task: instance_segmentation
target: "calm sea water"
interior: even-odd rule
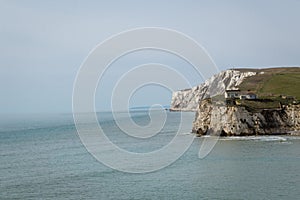
[[[117,171],[109,168],[100,163],[89,154],[80,141],[73,122],[72,115],[44,115],[2,116],[0,122],[0,199],[299,199],[300,193],[300,137],[270,137],[226,138],[220,140],[210,154],[204,159],[198,159],[198,152],[203,138],[196,138],[190,148],[181,158],[171,165],[159,171],[143,174],[131,174]],[[137,152],[145,152],[154,150],[163,146],[170,141],[178,128],[178,120],[181,113],[168,113],[168,119],[161,133],[148,140],[134,139],[122,134],[114,122],[110,113],[101,113],[101,125],[109,134],[110,139],[122,148]],[[132,115],[137,124],[145,125],[150,121],[145,112],[134,112]],[[191,137],[191,135],[183,133],[181,137]]]

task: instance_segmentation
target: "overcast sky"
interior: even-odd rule
[[[173,0],[167,1],[156,0],[146,1],[58,1],[25,1],[0,0],[0,113],[17,113],[72,112],[72,87],[78,69],[90,51],[99,43],[112,35],[132,28],[153,26],[169,28],[185,33],[203,45],[218,66],[220,70],[236,67],[300,66],[300,25],[300,0],[238,1],[196,1],[192,0],[178,1]],[[161,88],[145,88],[146,93],[136,93],[136,100],[132,102],[132,106],[148,105],[155,102],[165,105],[169,104],[170,98],[170,93]],[[115,73],[120,65],[128,65],[135,63],[134,58],[144,62],[150,62],[153,57],[155,62],[164,60],[166,64],[171,64],[183,67],[185,64],[179,60],[163,53],[155,56],[157,52],[145,52],[141,55],[137,54],[115,66]],[[108,110],[110,105],[107,101],[96,105],[97,110]],[[186,76],[192,80],[192,84],[198,84],[203,80],[193,79],[191,74]],[[102,94],[107,93],[112,89],[108,85],[106,90]],[[158,93],[153,93],[156,89]]]

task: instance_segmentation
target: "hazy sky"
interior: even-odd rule
[[[300,65],[300,25],[300,0],[238,1],[193,1],[189,0],[181,1],[163,1],[159,0],[143,1],[36,1],[25,1],[0,0],[0,113],[72,112],[72,87],[78,69],[86,56],[96,45],[110,36],[124,30],[140,27],[154,26],[175,29],[188,35],[204,46],[221,70],[233,67],[255,67]],[[131,65],[131,63],[149,62],[154,56],[156,61],[163,60],[167,64],[173,64],[181,67],[185,65],[171,56],[163,53],[155,56],[157,52],[145,52],[123,60],[119,65]],[[158,95],[153,95],[136,94],[136,100],[132,105],[147,105],[157,101],[165,105],[170,102],[170,93],[156,87]],[[98,110],[109,110],[109,102],[97,105]],[[117,64],[112,72],[120,73]],[[195,79],[191,81],[194,85],[202,82]],[[109,86],[102,94],[108,94],[111,88]],[[149,91],[155,91],[154,88],[148,88]],[[136,58],[140,62],[137,62],[132,58]]]

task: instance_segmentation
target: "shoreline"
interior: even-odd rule
[[[197,137],[206,137],[215,136],[223,138],[233,137],[237,137],[241,138],[246,137],[253,137],[270,136],[293,136],[300,137],[300,131],[296,130],[295,131],[291,131],[286,133],[279,133],[263,134],[256,134],[240,135],[235,134],[231,135],[204,135],[193,132],[190,133],[197,135],[195,136]]]

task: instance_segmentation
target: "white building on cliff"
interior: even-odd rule
[[[225,93],[225,98],[228,99],[257,99],[257,95],[253,93],[241,94],[241,91],[238,89],[232,89],[230,90],[226,90]]]

